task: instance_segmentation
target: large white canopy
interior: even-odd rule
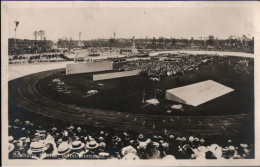
[[[233,91],[235,90],[211,80],[206,80],[208,81],[205,81],[189,85],[172,89],[168,90],[166,90],[165,98],[168,100],[174,101],[185,104],[195,106],[197,106],[204,103],[216,98],[224,95]]]

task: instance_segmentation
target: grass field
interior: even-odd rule
[[[224,57],[220,57],[211,63],[199,66],[199,70],[193,70],[186,73],[178,79],[174,76],[161,78],[160,82],[150,80],[147,76],[141,75],[129,77],[114,79],[93,82],[92,77],[93,73],[84,74],[66,75],[62,72],[50,76],[42,79],[38,83],[42,91],[44,92],[57,101],[62,103],[76,105],[93,108],[123,112],[162,115],[181,115],[200,116],[227,115],[254,113],[254,74],[252,64],[238,73],[234,71],[233,67],[228,65],[228,60]],[[166,111],[169,110],[171,105],[176,104],[177,103],[165,100],[164,95],[165,90],[187,85],[207,80],[210,79],[234,89],[235,91],[195,107],[184,105],[184,111],[174,110],[170,114]],[[58,92],[52,82],[56,77],[63,81],[70,92],[67,94]],[[145,100],[150,99],[155,97],[155,89],[160,89],[162,93],[157,95],[160,104],[155,106],[142,103],[144,89],[145,91]],[[91,96],[87,96],[86,92],[93,89],[97,89],[99,93]],[[219,63],[219,61],[223,61],[224,63]]]

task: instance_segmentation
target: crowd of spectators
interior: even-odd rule
[[[173,59],[172,61],[160,61],[144,60],[140,60],[132,61],[126,64],[119,69],[123,71],[136,70],[141,70],[141,72],[148,75],[149,76],[154,77],[169,76],[185,72],[192,69],[197,69],[200,64],[203,63],[202,60],[208,60],[213,57],[211,57],[203,55],[194,56],[190,55],[191,56],[185,56]]]
[[[216,141],[201,137],[189,136],[177,136],[173,134],[160,134],[148,134],[123,131],[116,131],[112,129],[103,129],[91,127],[86,127],[75,125],[69,125],[64,127],[64,129],[53,127],[49,125],[49,127],[38,124],[28,121],[23,121],[16,119],[9,123],[9,158],[14,159],[111,159],[116,160],[120,159],[127,160],[152,159],[237,159],[254,158],[254,151],[253,144],[243,142],[222,137],[221,141]]]
[[[14,64],[31,63],[37,63],[50,62],[65,61],[69,60],[64,54],[60,53],[52,53],[50,54],[47,53],[43,54],[28,55],[18,56],[9,57],[9,64]]]
[[[115,48],[111,47],[89,47],[88,50],[90,54],[94,54],[97,53],[102,54],[109,53],[113,53],[119,51]]]

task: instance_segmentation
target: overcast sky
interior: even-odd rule
[[[15,26],[14,21],[18,20],[20,23],[17,29],[17,38],[30,39],[34,39],[33,32],[36,30],[45,30],[47,39],[56,40],[64,36],[69,38],[78,39],[79,30],[83,36],[80,38],[86,40],[100,38],[111,38],[115,32],[117,38],[130,38],[134,36],[137,38],[167,37],[180,38],[197,38],[201,36],[207,36],[211,34],[220,38],[226,38],[231,35],[243,36],[241,34],[249,34],[253,35],[254,29],[253,20],[253,11],[248,8],[152,8],[89,8],[59,9],[61,8],[37,9],[8,9],[9,38],[14,37],[14,30]]]

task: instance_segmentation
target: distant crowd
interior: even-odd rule
[[[203,55],[199,56],[185,56],[173,59],[174,60],[168,61],[158,61],[146,60],[142,60],[132,61],[126,64],[122,67],[121,66],[120,70],[125,71],[134,70],[138,69],[142,71],[141,72],[146,74],[150,77],[154,77],[169,76],[182,73],[193,69],[198,69],[198,65],[202,64],[202,60],[210,60],[210,57]]]
[[[13,57],[9,57],[9,64],[14,64],[33,63],[39,63],[52,62],[65,61],[69,59],[63,54],[61,53],[46,53],[44,54],[37,54],[28,56],[22,55],[19,56],[15,55]]]
[[[24,121],[17,119],[9,122],[9,158],[14,159],[106,159],[121,160],[158,159],[166,159],[170,160],[181,159],[237,159],[254,158],[254,147],[252,143],[248,143],[234,139],[223,137],[221,137],[221,140],[207,137],[185,136],[179,136],[172,134],[148,134],[123,131],[117,131],[113,129],[104,129],[85,126],[73,125],[68,125],[63,128],[59,128],[49,125],[43,125],[38,122]]]

